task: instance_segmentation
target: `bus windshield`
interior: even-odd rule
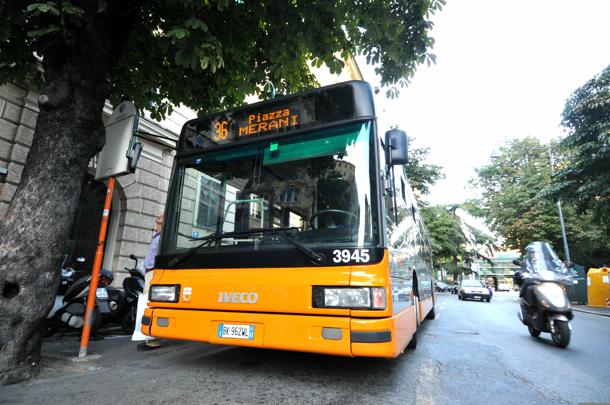
[[[375,193],[376,187],[372,124],[368,122],[314,132],[310,134],[244,144],[206,152],[179,160],[174,181],[173,201],[170,216],[173,220],[163,237],[163,254],[170,254],[199,245],[199,240],[207,235],[238,232],[238,235],[214,239],[207,246],[203,246],[197,251],[244,251],[292,246],[284,239],[273,233],[246,232],[262,228],[291,228],[283,231],[291,238],[306,246],[375,246],[378,242],[378,218]]]

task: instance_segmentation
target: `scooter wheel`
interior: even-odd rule
[[[98,336],[98,334],[102,326],[103,322],[102,314],[96,305],[93,310],[93,323],[91,327],[91,336]]]
[[[135,328],[136,306],[134,305],[124,314],[123,315],[121,319],[121,327],[123,331],[127,334],[133,334]]]
[[[555,333],[552,333],[552,339],[554,344],[558,347],[563,348],[567,347],[570,341],[571,332],[569,328],[568,322],[564,321],[555,321]]]
[[[42,326],[41,327],[41,331],[42,337],[49,337],[53,335],[56,331],[56,330],[51,320],[45,320]]]
[[[536,329],[531,326],[528,326],[528,330],[531,336],[534,337],[538,337],[541,333],[540,331]]]

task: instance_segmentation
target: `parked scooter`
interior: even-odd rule
[[[144,271],[140,268],[137,257],[133,254],[129,257],[135,261],[133,268],[124,268],[129,272],[130,276],[124,279],[123,284],[123,289],[108,287],[109,299],[109,303],[111,310],[106,319],[120,325],[124,332],[131,334],[133,333],[135,326],[138,296],[143,292],[144,284]]]
[[[572,275],[564,267],[556,254],[547,242],[533,242],[526,247],[526,254],[524,261],[516,260],[512,262],[522,268],[513,276],[516,284],[521,286],[520,299],[521,311],[517,314],[522,323],[527,326],[530,334],[534,337],[538,337],[541,332],[551,333],[553,343],[557,346],[563,348],[568,346],[571,336],[571,326],[569,322],[573,317],[572,309],[564,287],[573,283]]]
[[[60,284],[58,290],[57,296],[62,297],[75,280],[76,274],[75,264],[68,265],[67,263],[68,255],[65,255],[60,268]],[[79,263],[84,263],[86,258],[82,257],[78,257],[74,260]]]
[[[75,272],[72,266],[66,266],[66,258],[64,258],[61,269],[60,284],[58,293],[53,307],[47,316],[43,336],[47,337],[59,331],[65,332],[68,328],[79,329],[83,327],[87,300],[89,292],[89,288],[91,279],[91,275],[84,276],[73,282]],[[108,294],[106,288],[112,281],[112,273],[106,270],[102,270],[99,277],[98,286],[96,293],[96,299],[93,314],[93,323],[91,329],[91,335],[96,336],[98,331],[102,324],[102,314],[110,312],[108,304]],[[84,262],[84,258],[77,258],[77,262]]]

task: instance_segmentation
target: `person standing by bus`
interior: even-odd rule
[[[162,213],[154,217],[155,226],[153,230],[153,236],[146,256],[143,263],[145,274],[145,282],[143,294],[139,295],[136,325],[132,339],[136,341],[145,340],[137,346],[138,351],[153,350],[161,347],[161,341],[158,339],[152,338],[145,335],[140,331],[141,327],[141,319],[147,305],[149,285],[152,279],[155,261],[155,257],[157,254],[161,231],[163,224],[163,215]]]

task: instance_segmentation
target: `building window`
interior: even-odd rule
[[[213,231],[215,230],[218,218],[218,210],[220,205],[221,193],[221,182],[202,173],[199,178],[196,202],[196,209],[194,225],[197,227]]]

